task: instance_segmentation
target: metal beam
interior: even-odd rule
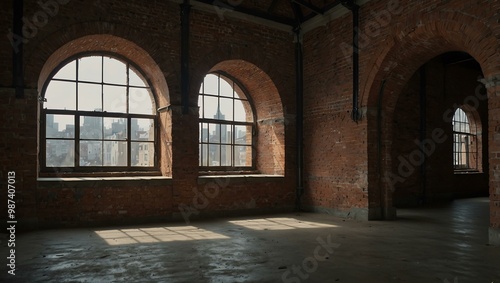
[[[180,5],[181,9],[181,73],[181,96],[182,114],[189,114],[189,97],[190,93],[189,84],[189,41],[189,37],[190,28],[189,30],[190,21],[189,19],[191,7],[189,0],[184,0],[184,2]]]
[[[302,44],[301,40],[302,34],[299,26],[295,30],[296,41],[295,44],[296,78],[296,126],[297,166],[297,176],[296,199],[296,204],[295,210],[300,211],[301,209],[301,198],[304,192],[303,170],[304,168],[303,145],[303,59]]]
[[[22,38],[23,20],[22,22],[24,7],[23,9],[24,0],[13,0],[13,42],[12,40],[13,48],[13,82],[12,84],[15,89],[15,94],[16,98],[24,98],[24,82],[23,59],[23,36]]]
[[[427,104],[426,106],[427,97],[426,99],[427,94],[426,65],[424,64],[420,69],[419,74],[420,72],[420,88],[419,86],[420,98],[420,144],[422,149],[425,147],[424,142],[426,138],[426,134],[427,128],[426,126],[427,122]],[[426,203],[427,188],[426,183],[427,185],[427,177],[426,172],[427,160],[427,156],[424,154],[422,154],[423,161],[420,167],[421,181],[420,183],[421,187],[421,198],[422,204]]]
[[[317,14],[323,15],[321,14],[325,13],[319,8],[309,3],[307,3],[302,0],[292,0],[292,2],[300,5],[306,8],[311,10]]]
[[[270,5],[267,11],[270,15],[273,11],[278,0],[273,0]]]
[[[353,86],[352,109],[352,117],[353,121],[358,122],[360,119],[359,107],[358,103],[359,97],[359,34],[358,36],[359,28],[359,6],[352,0],[342,0],[341,2],[343,6],[352,11],[353,23],[353,28],[352,32],[353,38],[353,56],[352,60],[353,66]]]
[[[289,18],[275,15],[272,15],[265,12],[252,9],[246,8],[241,5],[233,5],[227,4],[219,0],[195,0],[198,2],[209,4],[216,7],[220,9],[226,9],[232,11],[243,13],[255,17],[263,19],[272,21],[278,23],[287,25],[293,27],[294,25],[294,20]]]

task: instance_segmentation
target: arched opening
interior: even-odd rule
[[[394,204],[397,208],[412,206],[465,197],[488,196],[488,174],[487,153],[481,149],[487,148],[487,133],[480,130],[488,124],[488,108],[484,85],[477,80],[483,76],[479,64],[468,54],[461,52],[447,52],[428,61],[409,79],[399,95],[394,110],[392,123],[391,158],[393,162],[390,171],[393,177],[391,178]]]
[[[241,102],[242,107],[233,110],[238,112],[245,111],[244,115],[234,112],[246,121],[234,121],[230,122],[245,130],[245,141],[238,146],[240,156],[244,150],[245,162],[242,167],[234,166],[232,171],[237,172],[242,170],[255,173],[275,175],[284,175],[285,171],[285,126],[291,122],[285,117],[281,100],[277,89],[270,77],[256,65],[243,60],[227,60],[214,65],[202,78],[206,78],[206,74],[217,74],[221,79],[219,83],[232,85],[239,98],[230,100],[234,102]],[[209,119],[210,117],[200,117],[200,119]],[[203,150],[199,149],[201,155]],[[199,136],[202,138],[202,131]],[[199,107],[204,106],[199,103]]]
[[[43,66],[38,82],[40,102],[38,111],[43,125],[39,130],[39,173],[50,167],[57,168],[56,174],[72,173],[71,174],[97,173],[89,167],[99,168],[100,173],[107,171],[114,175],[146,168],[155,169],[149,173],[171,176],[171,118],[169,112],[157,112],[157,109],[169,105],[168,88],[163,74],[158,66],[146,52],[134,43],[122,38],[110,35],[90,35],[72,41],[62,46],[52,54]],[[74,148],[73,166],[66,164],[47,164],[47,125],[43,123],[47,117],[47,111],[52,111],[49,115],[51,120],[56,115],[71,114],[77,120],[79,135],[73,137]],[[85,124],[84,119],[91,120],[87,116],[96,116],[99,111],[102,117],[92,117],[103,120],[101,135],[89,137],[83,134],[80,126]],[[57,101],[66,96],[61,93],[62,89],[54,88],[55,84],[64,84],[70,89],[75,89],[74,109],[58,109]],[[110,133],[117,129],[121,122],[124,130],[122,138],[114,138],[104,137],[106,125],[110,128]],[[140,137],[140,131],[149,133],[147,141]],[[111,148],[120,148],[120,154],[113,154]],[[56,137],[48,137],[53,144],[53,139],[63,143]],[[67,110],[76,113],[58,113]],[[77,167],[83,170],[65,170],[69,168],[74,169]],[[88,160],[79,160],[86,155]],[[44,102],[47,98],[51,98],[51,102]],[[137,137],[128,136],[135,133]],[[104,166],[110,169],[103,171]],[[108,153],[105,148],[111,149]],[[146,125],[138,127],[141,123]],[[87,92],[87,97],[82,93]],[[101,64],[95,64],[98,60]]]

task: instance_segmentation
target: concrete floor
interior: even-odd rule
[[[0,282],[245,282],[458,282],[500,282],[500,247],[487,246],[488,220],[488,198],[477,198],[455,201],[446,205],[431,208],[398,210],[399,220],[389,221],[361,222],[336,218],[321,214],[291,214],[263,217],[221,219],[197,222],[188,225],[179,223],[90,229],[71,229],[40,231],[16,235],[16,276],[11,276],[4,272],[0,275]],[[7,255],[5,235],[2,239],[1,256]]]

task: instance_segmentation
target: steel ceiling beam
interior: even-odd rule
[[[198,2],[206,4],[212,5],[221,9],[226,9],[229,11],[233,11],[242,13],[259,18],[267,20],[286,25],[293,26],[295,25],[295,21],[293,19],[281,16],[272,15],[263,11],[260,11],[253,9],[246,8],[241,5],[237,5],[233,6],[229,4],[223,2],[219,0],[195,0]]]
[[[302,6],[316,13],[317,14],[323,15],[324,13],[325,12],[321,9],[315,6],[310,3],[307,3],[302,0],[291,0],[292,2]]]

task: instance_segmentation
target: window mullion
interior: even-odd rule
[[[75,168],[79,168],[80,166],[80,161],[79,163],[80,157],[80,115],[76,114],[74,117],[75,129],[75,145],[74,152]]]

